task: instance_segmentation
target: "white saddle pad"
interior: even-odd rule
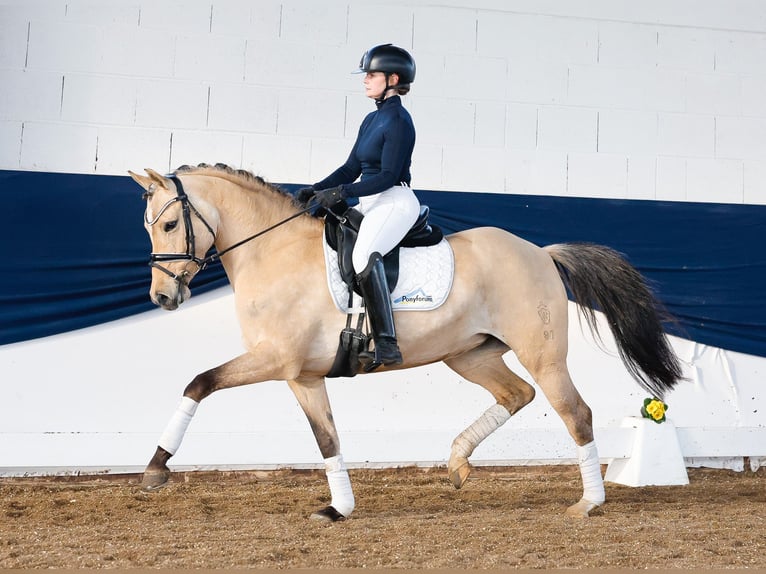
[[[454,275],[454,258],[452,250],[447,240],[443,238],[440,243],[429,247],[404,248],[400,250],[399,263],[399,279],[392,295],[393,311],[415,310],[419,311],[436,309],[443,304],[450,292]],[[328,287],[337,308],[344,313],[359,313],[363,311],[362,298],[354,292],[351,308],[348,304],[348,288],[342,279],[339,270],[337,253],[329,247],[323,234],[323,243],[326,265]]]

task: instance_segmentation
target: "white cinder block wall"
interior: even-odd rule
[[[0,3],[0,169],[125,175],[128,169],[172,170],[182,164],[223,162],[251,170],[275,182],[305,183],[320,179],[344,160],[371,102],[362,96],[361,78],[350,74],[365,48],[392,41],[411,50],[418,62],[417,79],[406,101],[419,131],[412,180],[418,189],[765,204],[766,192],[766,6],[749,0],[497,0],[385,1],[242,0],[106,2],[37,0]],[[2,379],[15,387],[0,403],[0,474],[141,470],[186,384],[194,375],[242,352],[230,297],[214,293],[196,297],[176,314],[154,311],[101,326],[0,348]],[[438,366],[327,383],[347,460],[352,464],[445,463],[451,440],[492,402],[489,394]],[[715,464],[742,469],[749,455],[752,469],[766,461],[762,359],[673,339],[691,382],[670,396],[671,411],[688,464]],[[320,465],[320,456],[302,413],[284,383],[271,382],[216,394],[200,408],[175,463],[188,468]],[[572,314],[569,367],[581,393],[591,406],[602,457],[617,456],[627,448],[618,428],[622,417],[636,413],[644,397],[617,359],[582,334]],[[561,422],[542,395],[475,451],[474,462],[572,461],[576,452]],[[156,354],[157,340],[174,360]]]
[[[185,163],[222,162],[254,171],[273,181],[303,183],[321,178],[345,159],[362,118],[372,103],[362,96],[361,78],[350,74],[366,47],[388,40],[410,49],[418,61],[418,76],[407,102],[417,123],[418,139],[413,169],[416,188],[581,196],[747,203],[766,203],[766,8],[749,0],[651,1],[646,2],[493,0],[430,2],[285,1],[95,2],[47,1],[5,3],[0,10],[0,168],[112,174],[148,167],[167,171]]]

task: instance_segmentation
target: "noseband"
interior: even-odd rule
[[[188,274],[185,270],[179,275],[159,263],[177,261],[193,261],[201,271],[212,259],[211,257],[201,258],[197,257],[195,251],[195,237],[192,225],[191,216],[192,212],[205,226],[215,239],[215,232],[200,213],[193,205],[186,194],[180,180],[175,176],[168,176],[176,186],[177,196],[171,199],[162,206],[157,215],[150,221],[145,213],[145,223],[149,226],[153,226],[170,206],[176,202],[181,202],[186,241],[186,253],[151,253],[149,265],[165,273],[181,284]]]

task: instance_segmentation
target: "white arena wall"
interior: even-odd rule
[[[418,62],[418,76],[406,101],[418,130],[412,185],[420,189],[766,205],[766,11],[760,3],[744,0],[612,1],[530,0],[345,2],[210,0],[206,2],[44,2],[0,2],[0,169],[120,175],[147,167],[166,172],[182,164],[225,162],[282,183],[306,183],[322,178],[345,159],[370,102],[362,96],[360,77],[349,74],[366,48],[389,40],[410,49]],[[141,471],[185,386],[198,373],[238,355],[242,349],[228,287],[195,297],[174,314],[156,310],[92,328],[0,347],[0,370],[5,392],[0,404],[0,475]],[[491,396],[439,365],[327,382],[345,457],[351,466],[445,465],[452,439],[492,403]],[[666,397],[686,464],[743,469],[766,465],[766,359],[672,338],[690,381]],[[302,412],[283,381],[218,392],[201,405],[172,468],[321,467],[321,457]],[[572,307],[570,366],[576,385],[592,408],[602,460],[629,455],[632,433],[619,426],[624,417],[637,415],[645,395],[622,367],[607,336],[605,353],[582,330]],[[534,401],[477,449],[472,460],[479,464],[571,463],[576,448],[541,392]]]

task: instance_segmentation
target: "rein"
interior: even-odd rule
[[[151,253],[149,266],[158,269],[180,283],[188,276],[188,272],[184,271],[179,275],[158,263],[183,260],[192,261],[198,266],[198,271],[202,270],[210,263],[220,259],[223,255],[263,235],[313,209],[314,205],[308,206],[285,219],[234,244],[216,253],[200,258],[195,255],[195,237],[191,220],[191,212],[204,224],[215,240],[215,232],[199,211],[194,207],[185,191],[180,180],[176,175],[168,176],[176,187],[177,196],[164,204],[157,215],[150,221],[145,215],[144,219],[147,225],[151,226],[155,224],[166,210],[175,202],[181,202],[186,236],[186,253]]]

